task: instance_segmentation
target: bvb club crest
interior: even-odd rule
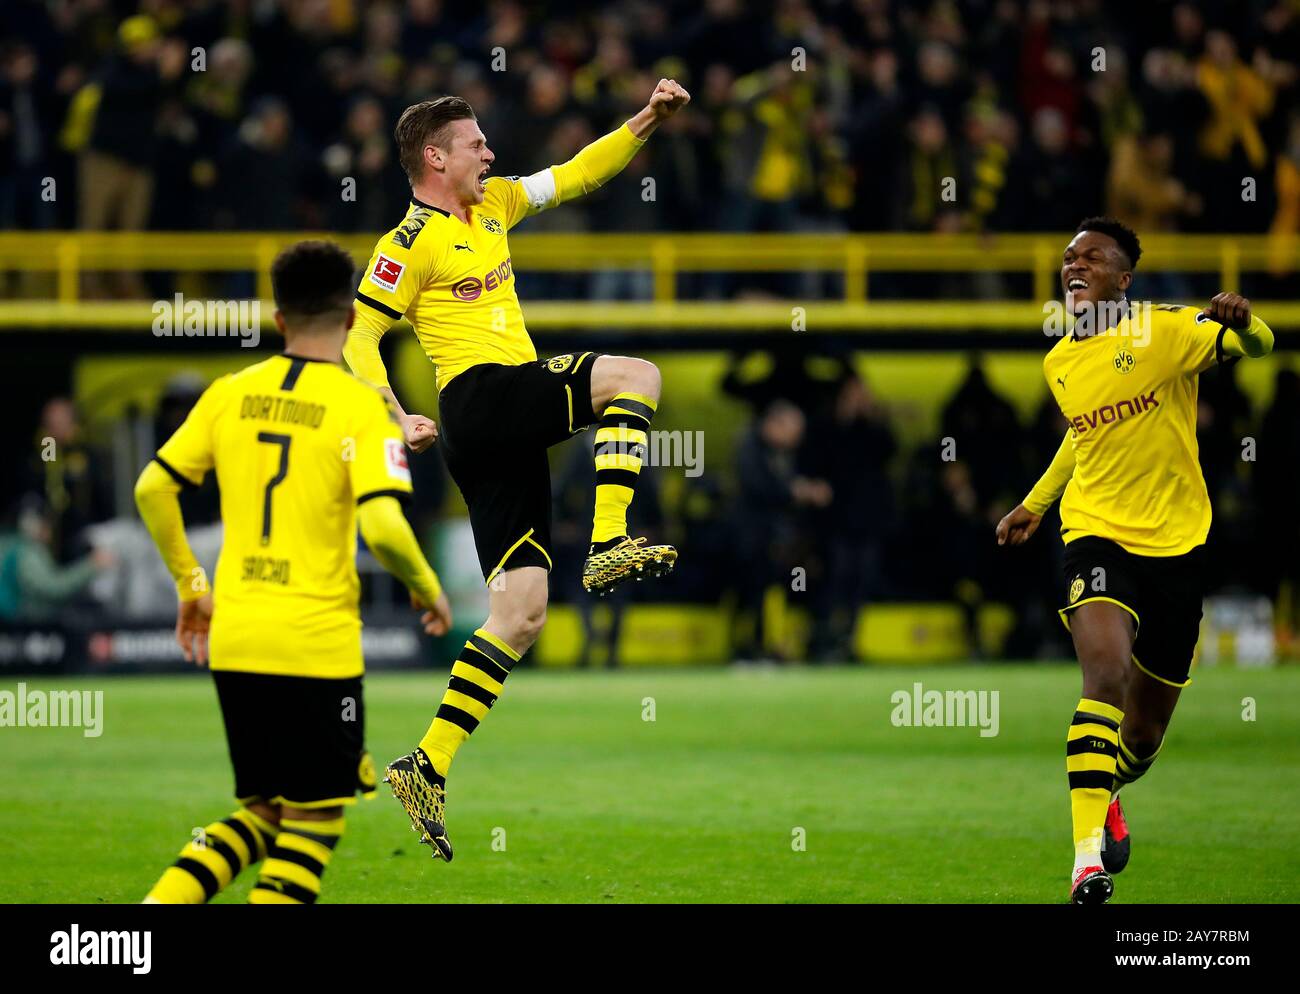
[[[480,219],[483,227],[490,233],[495,235],[499,235],[503,233],[503,227],[500,221],[494,217],[486,216]]]
[[[1071,584],[1069,599],[1070,603],[1076,602],[1080,597],[1084,591],[1085,583],[1081,577],[1076,577]]]
[[[1116,352],[1113,359],[1114,367],[1119,374],[1127,374],[1132,371],[1135,365],[1135,357],[1128,349],[1121,347]]]
[[[561,374],[566,372],[574,360],[574,354],[567,354],[554,357],[550,359],[546,362],[546,368],[554,373]]]

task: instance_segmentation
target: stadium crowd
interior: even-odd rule
[[[5,0],[0,18],[0,228],[384,230],[408,196],[389,133],[401,107],[434,93],[458,92],[473,104],[504,172],[525,174],[566,158],[634,110],[660,75],[677,77],[695,93],[691,114],[675,118],[631,169],[658,182],[655,201],[642,201],[637,183],[616,183],[598,196],[532,222],[535,230],[1069,230],[1082,215],[1112,212],[1144,231],[1243,231],[1300,228],[1300,120],[1295,53],[1300,51],[1300,9],[1290,0],[1152,0],[1138,4],[1087,0],[742,0],[452,4],[439,0],[137,0]],[[45,176],[76,195],[39,196]],[[946,202],[937,180],[955,177],[959,196]],[[1256,199],[1243,207],[1242,177],[1256,180]]]
[[[444,91],[464,95],[475,108],[503,173],[527,173],[567,158],[637,108],[660,76],[674,76],[693,91],[691,113],[674,116],[619,180],[592,196],[530,220],[528,231],[1069,231],[1087,214],[1114,213],[1141,231],[1300,231],[1300,6],[1289,0],[1110,1],[1096,0],[740,0],[453,4],[439,0],[6,0],[0,7],[0,229],[385,231],[402,212],[409,192],[390,132],[404,105]],[[688,479],[683,493],[658,495],[650,473],[632,514],[687,553],[659,597],[710,601],[726,590],[738,608],[737,654],[761,655],[763,593],[804,567],[817,640],[812,655],[843,658],[855,605],[880,598],[956,600],[970,610],[995,597],[1019,608],[1008,655],[1061,653],[1053,522],[1034,545],[1000,556],[991,541],[993,522],[1021,497],[1056,449],[1063,426],[1050,406],[1025,425],[973,363],[931,443],[903,448],[897,420],[842,357],[778,350],[756,380],[739,354],[720,388],[753,408],[723,471]],[[1297,466],[1300,462],[1300,387],[1293,373],[1280,373],[1271,408],[1255,412],[1229,372],[1204,377],[1200,453],[1216,510],[1215,554],[1221,586],[1300,595]],[[0,619],[47,617],[84,604],[86,586],[113,562],[84,546],[84,527],[113,516],[111,455],[87,443],[71,403],[57,398],[45,407],[24,473],[3,492],[11,528],[0,540]],[[564,527],[591,492],[589,454],[577,443],[557,476],[556,569],[575,577],[586,533]],[[642,282],[524,276],[521,298],[646,293]],[[437,507],[448,483],[434,454],[413,461],[425,507]],[[181,384],[154,417],[158,438],[180,422],[195,393]],[[1251,433],[1278,458],[1242,463],[1239,439]],[[187,519],[214,520],[212,492],[188,496]],[[142,282],[129,274],[105,294],[144,297]],[[38,445],[54,437],[66,458],[41,460]],[[720,293],[754,290],[734,279],[708,284]],[[956,459],[936,458],[943,437],[957,440]],[[943,199],[941,178],[956,178],[957,199]],[[658,185],[652,202],[640,196],[644,176]],[[1242,200],[1244,177],[1255,180],[1255,199]],[[56,180],[57,197],[40,196],[47,177]]]

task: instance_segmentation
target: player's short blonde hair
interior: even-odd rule
[[[466,119],[477,120],[473,110],[467,101],[458,96],[448,95],[409,106],[402,113],[395,128],[394,135],[398,146],[400,163],[413,187],[419,182],[424,170],[423,151],[428,144],[441,145],[446,140],[445,129],[454,121]]]

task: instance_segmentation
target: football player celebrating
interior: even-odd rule
[[[999,545],[1018,545],[1032,536],[1044,512],[1059,498],[1069,598],[1059,614],[1071,634],[1083,676],[1082,693],[1067,735],[1067,762],[1075,851],[1070,897],[1075,904],[1106,903],[1114,890],[1112,879],[1128,862],[1130,839],[1118,796],[1121,788],[1143,776],[1156,761],[1182,688],[1186,686],[1198,635],[1205,581],[1205,544],[1211,521],[1210,501],[1198,460],[1196,431],[1198,374],[1215,365],[1270,353],[1274,336],[1240,295],[1220,292],[1204,309],[1177,305],[1131,305],[1127,296],[1141,251],[1137,234],[1115,219],[1093,218],[1083,221],[1064,253],[1060,282],[1076,326],[1047,353],[1043,367],[1048,386],[1070,426],[1051,465],[1026,498],[996,526]]]
[[[526,328],[515,286],[507,233],[524,218],[597,189],[625,167],[660,123],[690,102],[689,93],[672,79],[662,79],[642,110],[616,130],[585,147],[572,160],[524,177],[491,177],[495,158],[468,102],[449,95],[405,109],[394,130],[401,160],[413,193],[403,222],[380,239],[356,294],[358,314],[344,353],[353,370],[396,403],[379,351],[380,337],[404,316],[437,369],[442,455],[467,504],[482,574],[489,586],[489,617],[467,642],[454,665],[442,704],[418,749],[389,765],[386,779],[436,858],[453,858],[445,827],[445,780],[455,753],[495,703],[510,670],[535,641],[545,621],[550,554],[551,496],[547,449],[595,423],[596,486],[593,531],[581,581],[588,592],[604,594],[628,579],[662,575],[674,568],[676,549],[629,538],[626,520],[662,387],[657,367],[640,359],[580,352],[539,360]],[[429,417],[400,413],[407,444],[418,453],[439,439],[439,429]]]

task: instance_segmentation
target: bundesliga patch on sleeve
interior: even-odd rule
[[[409,484],[411,481],[411,477],[405,447],[401,440],[389,438],[385,440],[385,452],[387,472],[390,478]]]
[[[404,272],[404,265],[380,253],[377,258],[375,266],[369,276],[371,282],[390,292],[395,291]]]

